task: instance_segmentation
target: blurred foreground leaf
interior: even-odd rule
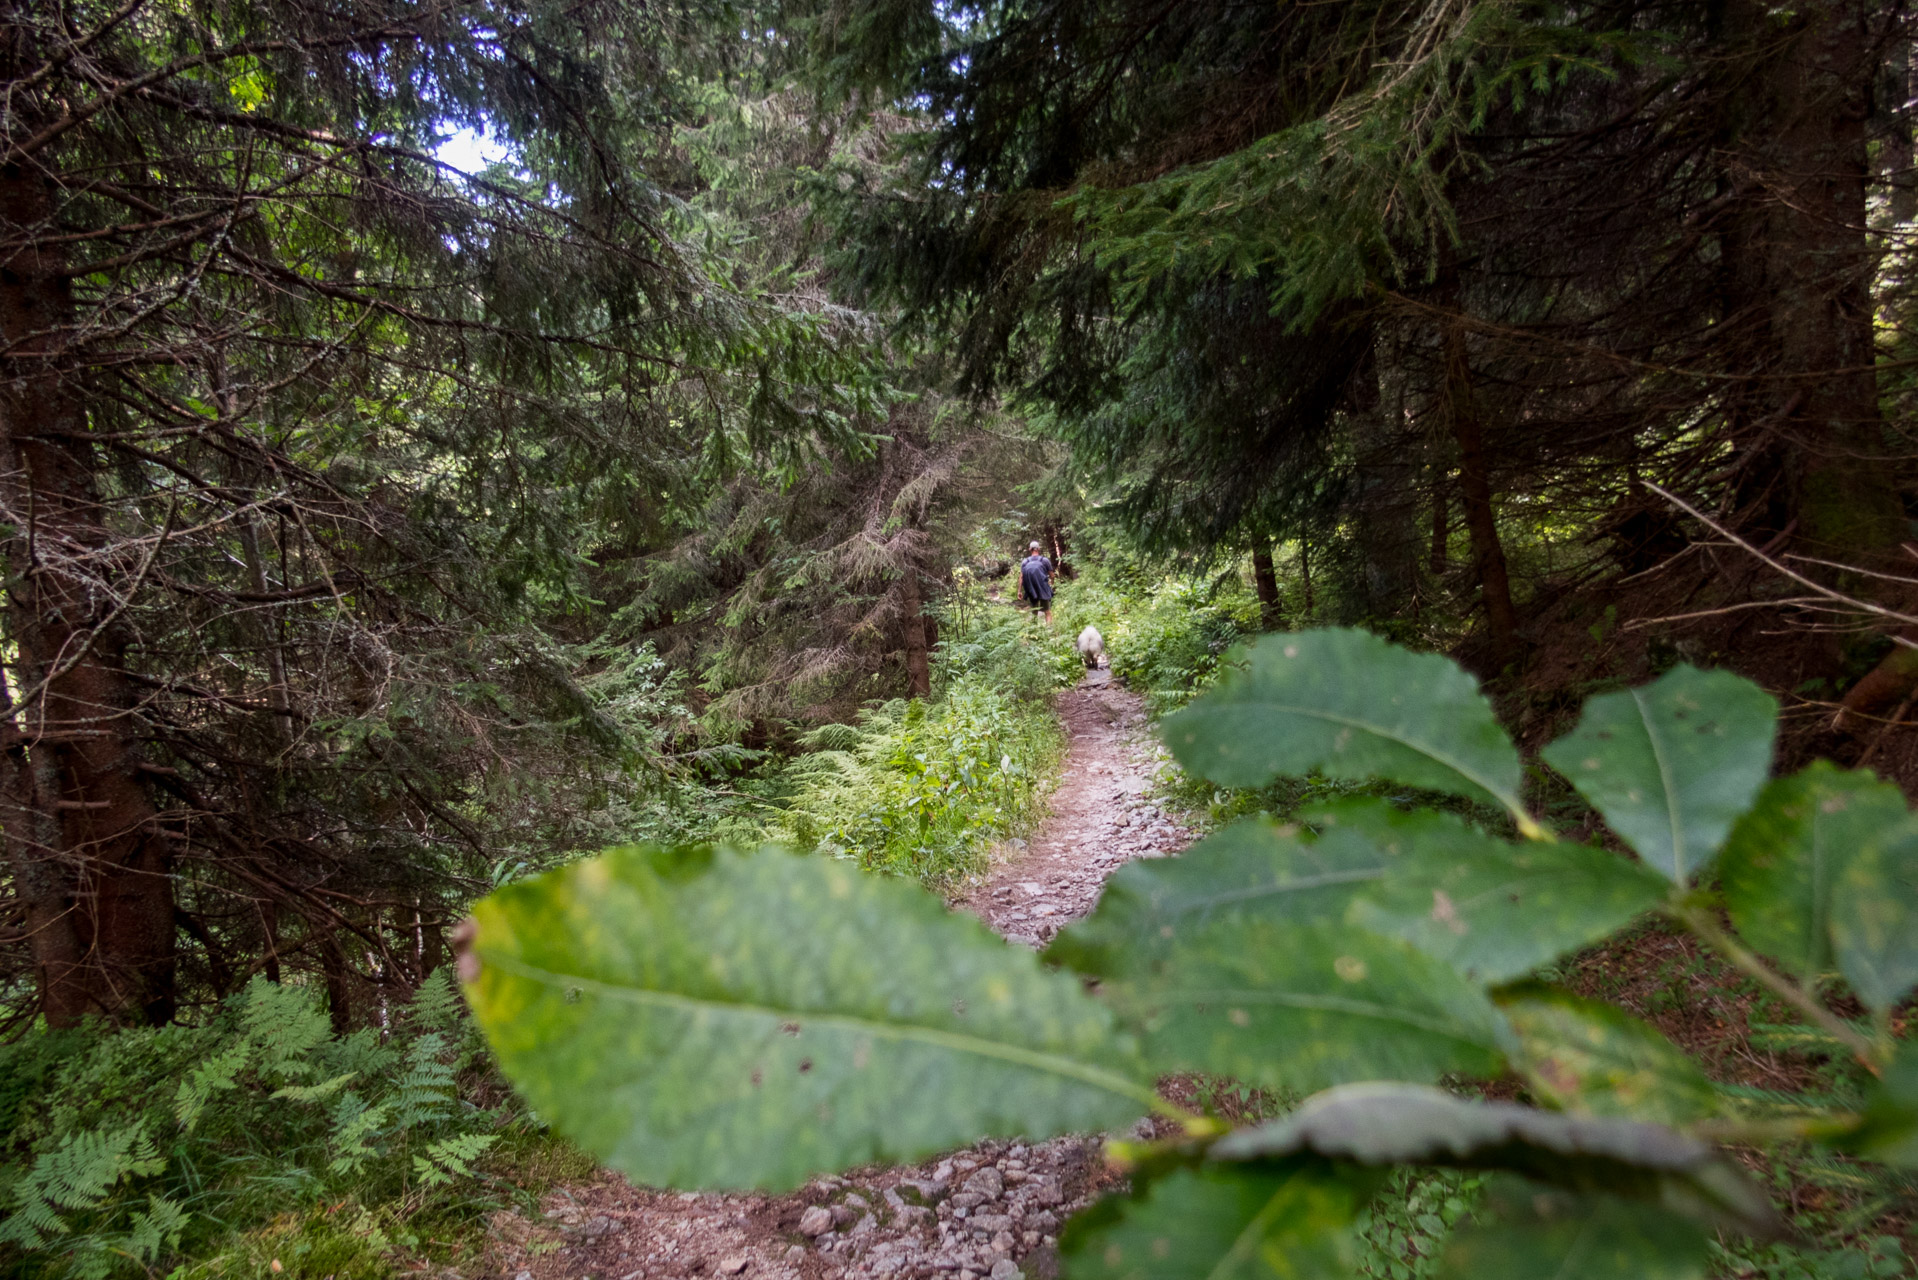
[[[1356,887],[1383,878],[1394,858],[1364,833],[1332,829],[1314,840],[1292,825],[1255,817],[1235,823],[1199,842],[1177,858],[1136,860],[1123,865],[1107,883],[1094,914],[1064,930],[1047,951],[1046,959],[1103,978],[1139,977],[1157,970],[1177,943],[1200,928],[1222,921],[1253,918],[1303,922],[1340,919]]]
[[[1601,1189],[1663,1204],[1670,1209],[1731,1224],[1760,1235],[1776,1234],[1782,1226],[1765,1195],[1701,1140],[1655,1125],[1617,1119],[1570,1116],[1512,1104],[1472,1102],[1426,1086],[1370,1082],[1334,1088],[1309,1099],[1289,1116],[1228,1136],[1210,1149],[1215,1160],[1258,1160],[1309,1154],[1368,1165],[1423,1164],[1513,1171],[1576,1190]]]
[[[1536,1095],[1568,1112],[1619,1117],[1670,1125],[1686,1124],[1717,1112],[1719,1097],[1699,1065],[1654,1027],[1614,1006],[1541,986],[1502,994],[1497,1002],[1524,1045],[1517,1064]]]
[[[903,881],[866,876],[844,863],[783,853],[625,848],[507,887],[478,904],[463,963],[469,1000],[511,1080],[557,1129],[646,1185],[788,1188],[815,1172],[879,1160],[905,1161],[993,1134],[1031,1136],[1123,1126],[1152,1104],[1129,1043],[1073,977],[1044,971],[1030,952],[1008,946],[969,916],[948,913],[937,898]]]
[[[1842,770],[1821,760],[1791,776],[1771,781],[1733,831],[1720,862],[1720,878],[1730,918],[1746,941],[1800,978],[1829,973],[1835,965],[1831,933],[1834,895],[1849,861],[1889,830],[1907,825],[1907,805],[1900,790],[1866,772]]]
[[[1649,685],[1590,699],[1575,731],[1547,746],[1540,754],[1602,812],[1608,825],[1669,881],[1683,885],[1711,861],[1735,820],[1747,809],[1768,775],[1777,713],[1776,701],[1748,681],[1730,673],[1679,666]]]
[[[1401,938],[1479,982],[1493,984],[1513,979],[1608,935],[1657,905],[1666,892],[1663,882],[1644,867],[1618,855],[1581,844],[1507,841],[1485,834],[1456,815],[1430,809],[1405,812],[1383,800],[1346,803],[1324,813],[1342,831],[1402,852],[1393,862],[1391,874],[1359,887],[1347,914],[1352,923]]]
[[[1212,925],[1180,940],[1155,979],[1137,984],[1112,982],[1107,989],[1121,1010],[1143,1022],[1149,1059],[1162,1071],[1193,1069],[1223,1074],[1264,1087],[1309,1090],[1347,1081],[1376,1078],[1430,1081],[1448,1073],[1495,1075],[1516,1043],[1502,1017],[1478,987],[1401,940],[1330,922],[1298,925],[1266,920],[1233,920]]]
[[[1528,830],[1533,825],[1518,797],[1521,772],[1518,755],[1474,679],[1446,657],[1405,650],[1362,630],[1329,629],[1270,636],[1250,646],[1207,693],[1166,721],[1164,738],[1183,767],[1225,787],[1257,787],[1280,775],[1303,775],[1319,769],[1331,777],[1359,779],[1378,777],[1467,797],[1503,808]]]
[[[1698,1223],[1666,1209],[1602,1193],[1577,1193],[1545,1187],[1517,1178],[1499,1178],[1492,1182],[1478,1222],[1455,1233],[1442,1254],[1437,1276],[1445,1280],[1703,1280],[1708,1258],[1707,1233]]]
[[[1379,1181],[1377,1174],[1306,1160],[1259,1168],[1209,1168],[1179,1171],[1151,1182],[1140,1196],[1104,1201],[1074,1220],[1061,1243],[1067,1280],[1347,1280],[1358,1275],[1360,1250],[1351,1224]]]

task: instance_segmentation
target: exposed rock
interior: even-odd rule
[[[964,1184],[964,1190],[968,1193],[981,1195],[986,1201],[998,1199],[1004,1192],[1004,1178],[996,1167],[987,1166],[978,1170],[969,1177]]]
[[[999,1260],[994,1264],[990,1273],[990,1280],[1023,1280],[1023,1274],[1018,1266],[1009,1258]]]
[[[807,1209],[801,1217],[798,1228],[801,1234],[810,1237],[816,1237],[832,1230],[834,1223],[833,1211],[825,1206],[815,1205]]]
[[[716,1269],[719,1274],[730,1276],[737,1276],[746,1270],[750,1264],[750,1258],[744,1255],[734,1255],[722,1259],[717,1265]]]

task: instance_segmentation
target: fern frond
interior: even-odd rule
[[[14,1189],[16,1211],[0,1223],[0,1241],[16,1243],[27,1249],[42,1249],[50,1240],[69,1234],[71,1229],[60,1212],[99,1208],[113,1188],[125,1178],[161,1173],[166,1164],[139,1123],[117,1129],[98,1129],[67,1135],[54,1150],[41,1153]]]
[[[370,1105],[356,1093],[348,1092],[342,1095],[333,1112],[334,1129],[329,1142],[336,1153],[328,1168],[335,1173],[355,1173],[377,1154],[372,1142],[391,1116],[391,1108],[385,1103]]]
[[[436,1033],[419,1037],[408,1050],[405,1069],[392,1100],[398,1126],[408,1129],[439,1121],[448,1113],[455,1095],[455,1069],[441,1059],[448,1049],[446,1041]]]
[[[145,1265],[156,1263],[163,1253],[176,1249],[191,1215],[180,1205],[164,1196],[149,1196],[148,1209],[134,1212],[122,1244],[123,1251]]]
[[[312,993],[302,988],[283,986],[258,976],[248,985],[241,1023],[248,1039],[257,1047],[262,1074],[287,1078],[301,1078],[314,1073],[313,1065],[305,1060],[308,1054],[332,1038],[331,1022]]]
[[[271,1100],[285,1099],[298,1102],[324,1101],[357,1078],[358,1072],[346,1072],[316,1085],[290,1085],[282,1087],[270,1095]]]
[[[443,965],[427,976],[416,991],[408,1009],[408,1018],[416,1028],[424,1032],[441,1034],[451,1038],[457,1033],[465,1011],[464,1000],[451,980],[449,970]]]
[[[455,1135],[429,1144],[422,1156],[413,1157],[413,1165],[422,1184],[428,1186],[446,1185],[455,1179],[471,1176],[473,1162],[489,1147],[497,1141],[497,1135],[468,1133]]]
[[[216,1094],[232,1088],[240,1071],[246,1066],[253,1052],[253,1044],[248,1038],[241,1038],[192,1069],[181,1082],[175,1097],[174,1113],[184,1130],[191,1132],[207,1105]]]

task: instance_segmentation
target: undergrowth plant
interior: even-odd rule
[[[1070,1225],[1062,1247],[1069,1277],[1347,1277],[1364,1273],[1414,1201],[1425,1275],[1660,1280],[1704,1275],[1714,1247],[1751,1253],[1792,1232],[1751,1168],[1806,1151],[1831,1164],[1918,1166],[1918,1061],[1894,1012],[1918,982],[1918,821],[1893,786],[1826,763],[1768,782],[1777,706],[1737,676],[1681,666],[1648,686],[1598,697],[1542,757],[1601,814],[1619,848],[1554,838],[1521,800],[1522,761],[1471,678],[1442,656],[1406,652],[1364,632],[1331,630],[1269,637],[1241,653],[1212,690],[1163,725],[1183,766],[1223,787],[1256,787],[1281,774],[1380,779],[1454,799],[1454,808],[1406,808],[1383,796],[1347,796],[1284,823],[1254,817],[1219,831],[1178,859],[1133,862],[1115,875],[1097,909],[1037,959],[901,880],[865,876],[842,861],[720,849],[625,848],[503,890],[478,904],[461,955],[468,995],[507,1072],[557,1126],[632,1176],[655,1186],[789,1188],[821,1170],[920,1156],[987,1135],[1120,1129],[1150,1111],[1172,1119],[1170,1137],[1111,1146],[1133,1172],[1131,1195],[1101,1202]],[[1827,1043],[1858,1072],[1856,1092],[1782,1105],[1716,1087],[1696,1060],[1644,1020],[1545,980],[1559,960],[1656,916],[1768,995],[1785,1029]],[[1179,1073],[1226,1077],[1276,1095],[1310,1094],[1288,1114],[1234,1126],[1167,1102],[1153,1081]],[[1485,1101],[1466,1081],[1517,1080],[1527,1102]]]
[[[1144,695],[1153,712],[1171,711],[1212,682],[1226,653],[1258,630],[1258,602],[1232,572],[1210,580],[1168,575],[1155,580],[1115,582],[1093,567],[1059,593],[1057,616],[1063,633],[1074,635],[1088,623],[1102,633],[1113,674]]]
[[[202,1264],[174,1274],[222,1274],[221,1258],[246,1249],[244,1234],[328,1206],[326,1240],[296,1229],[282,1230],[280,1272],[340,1277],[385,1273],[385,1249],[405,1242],[406,1220],[435,1198],[468,1196],[482,1160],[507,1131],[510,1111],[477,1109],[455,1087],[482,1048],[455,990],[443,970],[427,979],[387,1036],[372,1028],[337,1037],[313,990],[255,979],[207,1024],[109,1030],[98,1027],[34,1035],[0,1048],[0,1272],[91,1279],[116,1274],[163,1274],[180,1257]]]
[[[783,816],[784,829],[800,847],[849,859],[866,869],[910,876],[930,885],[946,885],[981,866],[988,845],[1029,827],[1042,811],[1048,773],[1062,753],[1063,741],[1049,701],[1054,678],[1042,653],[1034,659],[1036,692],[995,687],[978,668],[959,666],[934,702],[895,700],[866,711],[855,725],[827,724],[804,739],[809,751],[787,767],[787,778],[798,784]]]

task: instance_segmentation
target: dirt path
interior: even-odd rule
[[[1058,1226],[1110,1182],[1097,1136],[1073,1136],[1040,1143],[989,1141],[914,1167],[874,1168],[818,1179],[788,1196],[663,1192],[637,1188],[610,1172],[552,1196],[539,1223],[505,1212],[494,1219],[487,1272],[511,1280],[862,1280],[867,1277],[925,1280],[1047,1279],[1055,1274]],[[1189,843],[1192,835],[1145,797],[1165,757],[1147,732],[1141,699],[1110,682],[1102,669],[1058,699],[1070,746],[1050,817],[1029,843],[1011,840],[981,882],[958,901],[1012,941],[1036,947],[1094,905],[1105,877],[1129,858],[1172,854]]]

